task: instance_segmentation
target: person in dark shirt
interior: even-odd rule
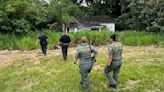
[[[45,32],[42,32],[38,38],[37,43],[40,42],[41,48],[43,54],[46,55],[48,42],[47,36],[43,33]]]
[[[63,59],[66,61],[67,59],[68,48],[71,41],[70,37],[65,33],[64,32],[60,38],[59,43],[60,41],[60,45],[62,48]]]

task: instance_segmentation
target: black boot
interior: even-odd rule
[[[117,89],[117,85],[115,84],[116,85],[111,85],[110,83],[109,87],[112,88]]]
[[[80,81],[80,84],[83,85],[83,83],[84,82]]]

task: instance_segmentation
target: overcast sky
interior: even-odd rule
[[[45,2],[50,3],[51,0],[39,0],[42,1],[47,1]]]
[[[83,1],[81,5],[81,6],[86,7],[87,7],[86,1],[84,0]],[[51,0],[44,0],[42,1],[47,1],[45,2],[50,3]],[[77,0],[78,4],[80,0]],[[40,0],[40,1],[41,1],[41,0]]]

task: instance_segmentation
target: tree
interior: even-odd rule
[[[130,3],[130,1],[128,0],[85,0],[87,5],[89,6],[87,7],[85,7],[81,8],[85,10],[83,11],[87,11],[87,15],[96,15],[94,16],[99,15],[108,15],[112,17],[116,17],[115,18],[119,16],[123,13],[127,11],[128,7],[128,6]],[[83,0],[79,0],[79,4],[82,4],[83,2]],[[76,0],[71,0],[75,3],[77,3]]]
[[[52,25],[55,23],[63,23],[67,25],[68,24],[74,20],[74,16],[75,16],[78,14],[79,10],[80,9],[69,0],[61,0],[61,4],[58,3],[58,0],[52,0],[50,4],[48,4],[39,0],[1,0],[0,3],[0,32],[17,33],[23,33],[27,32],[31,30],[38,30],[47,29],[51,27],[52,29],[52,27],[48,25]]]
[[[1,24],[1,28],[0,26],[1,32],[15,32],[13,33],[20,32],[18,33],[22,32],[22,33],[26,32],[30,30],[33,30],[37,28],[44,28],[40,26],[40,25],[47,22],[47,17],[46,19],[47,13],[46,7],[40,4],[39,4],[38,0],[7,0],[5,2],[1,2],[0,4],[4,6],[1,9],[1,15],[0,19],[4,21],[2,21],[0,22]]]
[[[164,31],[164,27],[163,23],[164,19],[164,8],[162,6],[164,5],[164,1],[162,0],[154,1],[150,0],[146,0],[143,2],[137,1],[139,0],[134,0],[133,4],[132,2],[130,6],[130,11],[126,13],[123,14],[116,19],[117,23],[121,29],[130,29],[141,30],[157,32]]]
[[[69,23],[74,22],[74,17],[78,15],[79,15],[80,11],[79,7],[73,4],[72,1],[68,0],[60,0],[60,3],[59,0],[52,0],[50,6],[48,8],[49,12],[48,10],[49,14],[49,21],[50,19],[52,26],[54,23],[58,23],[60,25],[65,24],[67,26]]]

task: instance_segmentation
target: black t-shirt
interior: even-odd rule
[[[47,44],[47,36],[43,35],[41,35],[37,38],[40,39],[40,43],[43,44]]]
[[[70,37],[68,35],[64,35],[60,37],[60,42],[65,43],[70,43],[71,41]]]

